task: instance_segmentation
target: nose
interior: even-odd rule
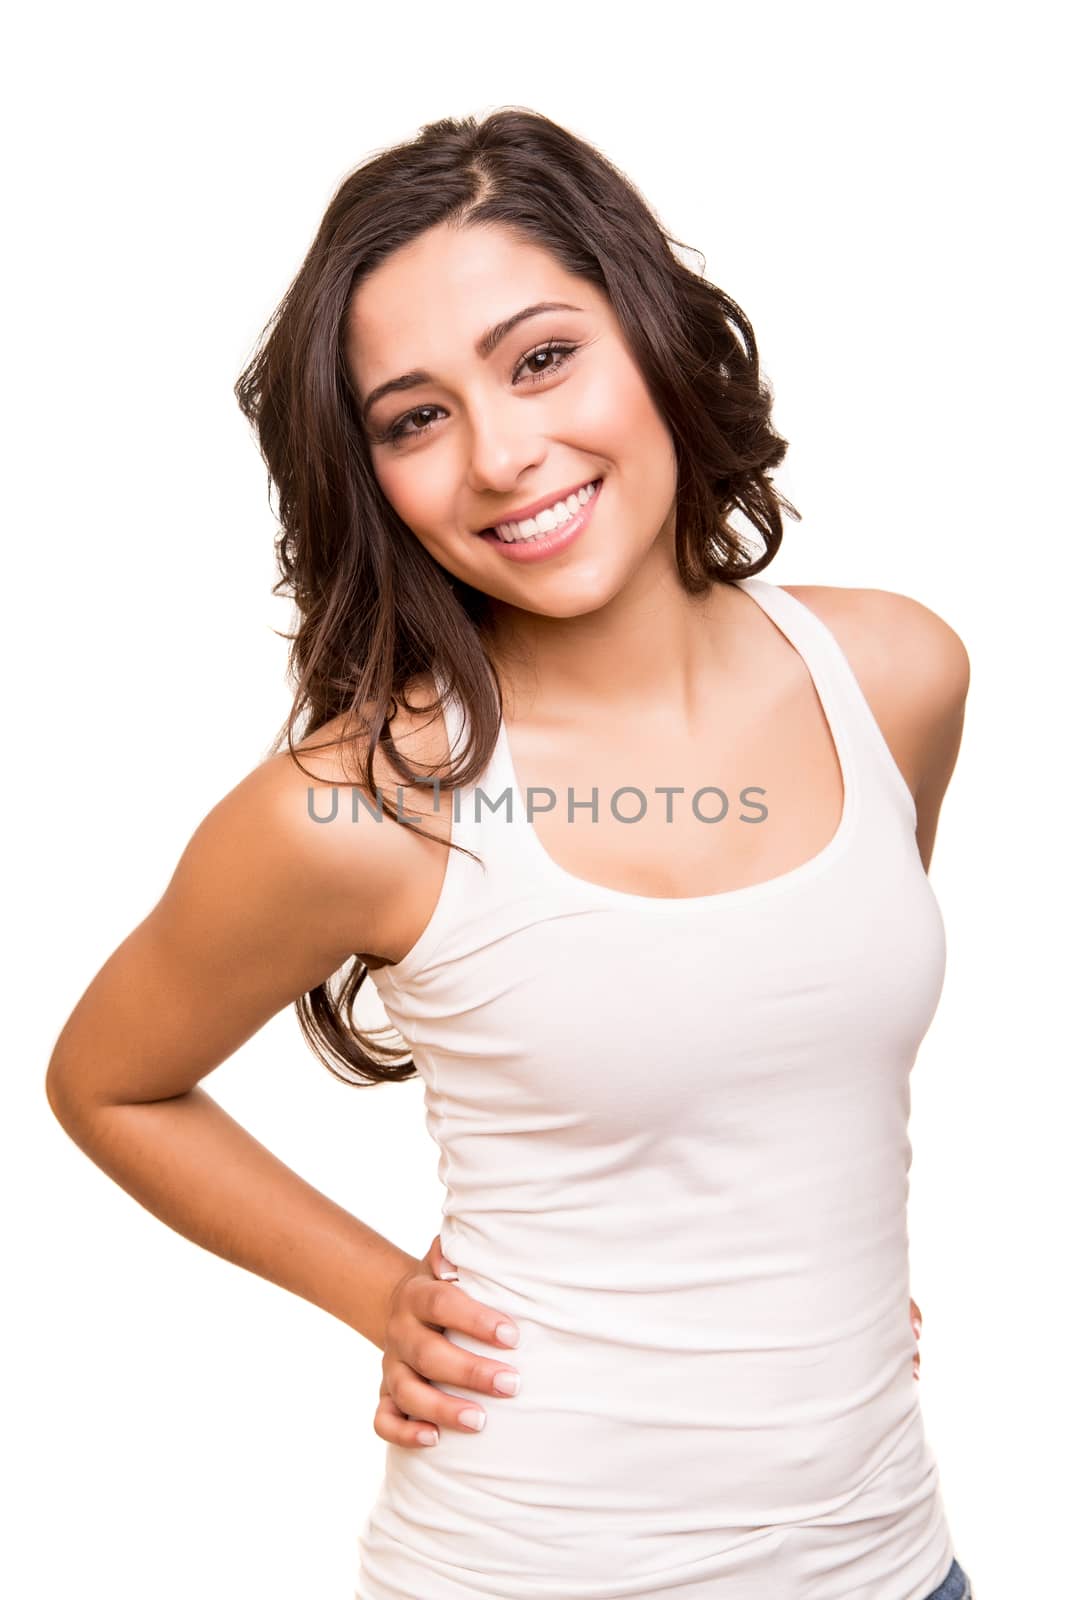
[[[519,407],[485,405],[470,415],[470,439],[467,478],[472,496],[484,499],[513,495],[528,468],[536,469],[545,457],[545,441],[531,429],[529,420],[522,420]]]

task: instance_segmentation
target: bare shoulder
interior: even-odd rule
[[[892,591],[812,585],[787,587],[826,624],[841,646],[897,764],[916,802],[918,840],[924,864],[929,867],[940,807],[955,766],[961,743],[971,667],[965,644],[947,620],[915,598]]]
[[[109,957],[64,1025],[47,1072],[50,1098],[79,1118],[99,1105],[167,1098],[186,1092],[280,1010],[330,978],[352,957],[400,937],[393,925],[415,916],[411,884],[430,899],[433,875],[443,876],[442,848],[387,817],[377,821],[372,791],[352,822],[352,785],[363,753],[358,739],[341,726],[325,728],[296,746],[258,764],[219,800],[194,829],[157,904]],[[395,743],[404,753],[433,752],[441,744],[432,719],[414,712],[395,719]],[[390,762],[376,751],[374,775],[387,782]],[[418,791],[415,800],[431,807],[431,826],[441,826],[432,812],[433,791]]]
[[[316,791],[333,791],[342,786],[357,789],[369,801],[378,788],[398,805],[397,786],[402,788],[402,811],[423,820],[432,810],[432,790],[415,785],[401,775],[388,750],[379,744],[367,783],[368,736],[351,715],[338,716],[295,744],[293,754],[286,749],[267,759],[254,775],[277,794],[285,807],[299,794],[302,805],[295,808],[297,815],[311,808]],[[398,705],[389,730],[394,748],[415,769],[430,769],[442,763],[447,755],[447,737],[440,711],[434,711],[432,690],[421,677],[408,689],[406,705]],[[382,834],[392,837],[403,832],[403,825],[388,820],[394,833],[385,827]]]
[[[260,957],[279,973],[287,962],[299,967],[300,981],[309,989],[336,971],[353,956],[389,943],[398,906],[405,903],[407,887],[444,852],[421,835],[447,832],[448,806],[433,811],[433,793],[403,781],[385,750],[375,750],[371,787],[362,780],[370,740],[352,719],[340,717],[254,767],[209,810],[188,840],[160,906],[164,917],[172,913],[185,924],[211,925],[211,939],[234,947],[254,941]],[[414,764],[441,758],[442,732],[421,701],[417,710],[398,712],[391,727],[398,750]],[[395,821],[379,806],[378,788],[397,806],[397,787],[403,783],[402,822]]]
[[[913,597],[886,590],[809,585],[789,586],[787,590],[819,616],[835,635],[858,674],[881,674],[905,688],[910,680],[949,702],[964,700],[969,686],[970,668],[968,653],[960,636],[943,617]]]
[[[380,746],[375,751],[370,784],[365,780],[369,738],[346,717],[338,717],[295,744],[293,755],[286,749],[268,759],[246,779],[248,822],[255,812],[271,820],[278,844],[319,889],[323,909],[332,912],[344,956],[393,947],[397,914],[408,902],[411,885],[432,872],[445,853],[432,839],[448,837],[448,805],[433,807],[433,789],[413,784],[399,773],[389,753]],[[408,707],[399,706],[390,727],[394,748],[418,771],[443,765],[448,755],[447,735],[440,713],[432,710],[433,688],[422,678],[408,688]],[[383,795],[398,809],[401,820],[393,820],[379,804]]]

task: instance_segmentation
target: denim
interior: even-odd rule
[[[943,1582],[927,1596],[925,1600],[974,1600],[973,1594],[969,1578],[957,1561],[953,1559],[952,1565]]]

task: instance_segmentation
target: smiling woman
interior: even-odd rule
[[[907,1231],[909,1073],[942,991],[946,937],[926,868],[962,730],[967,654],[948,625],[904,595],[775,585],[758,576],[780,547],[787,504],[770,481],[784,454],[750,323],[733,299],[687,267],[638,191],[597,151],[533,111],[437,122],[347,176],[236,390],[279,494],[281,582],[297,602],[294,704],[278,749],[203,821],[159,907],[101,974],[62,1035],[49,1080],[53,1104],[86,1150],[171,1225],[338,1315],[384,1351],[376,1430],[389,1446],[382,1490],[361,1527],[360,1600],[765,1600],[966,1600],[914,1385]],[[417,1262],[317,1195],[217,1112],[195,1084],[270,1015],[290,1002],[319,1060],[352,1085],[421,1077],[445,1189],[441,1236]],[[371,972],[399,1046],[356,1026],[352,1007]],[[383,827],[328,828],[341,785],[376,812]],[[522,1373],[498,1356],[519,1343]]]
[[[379,744],[405,786],[435,778],[449,794],[483,771],[497,740],[507,691],[500,669],[525,646],[514,616],[574,619],[595,610],[643,564],[697,600],[719,579],[759,572],[782,539],[782,512],[799,516],[770,481],[787,445],[773,428],[752,327],[732,297],[688,268],[628,180],[601,155],[546,118],[519,111],[428,125],[416,140],[365,163],[342,183],[237,392],[278,488],[283,535],[279,545],[282,579],[302,615],[291,657],[299,678],[285,738],[292,752],[294,729],[365,757],[359,774],[368,788]],[[299,1006],[300,1023],[329,1066],[360,1083],[410,1076],[418,1068],[360,1034],[350,1010],[366,968],[357,960],[341,991],[325,984]],[[468,711],[470,737],[461,759],[415,768],[389,706],[433,714],[437,677],[456,690]],[[754,557],[730,517],[740,511],[765,547]]]

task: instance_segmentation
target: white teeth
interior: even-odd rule
[[[597,480],[593,480],[569,496],[533,517],[496,526],[493,531],[505,542],[514,542],[518,540],[540,536],[566,524],[593,496]]]

